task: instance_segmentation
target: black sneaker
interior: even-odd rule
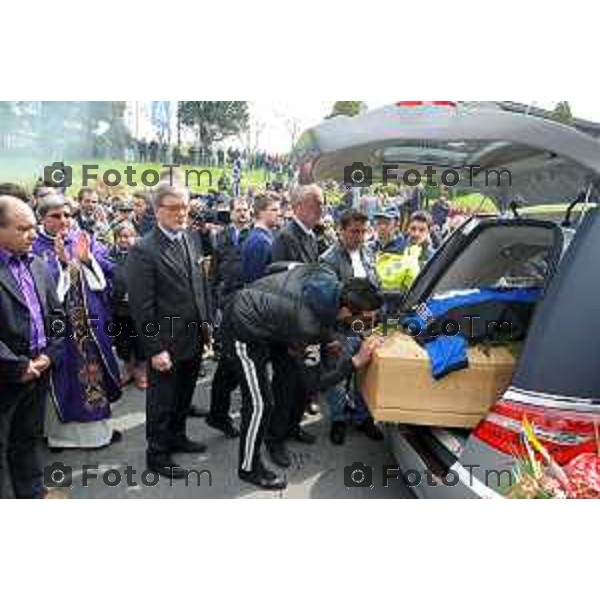
[[[357,429],[365,434],[369,438],[375,441],[380,441],[384,440],[384,434],[377,426],[374,422],[372,418],[368,417],[365,421],[357,425]]]
[[[337,445],[343,445],[345,441],[347,427],[345,422],[341,421],[337,421],[332,423],[330,431],[330,440],[332,444]]]
[[[274,474],[266,470],[245,471],[241,470],[238,471],[238,475],[241,480],[266,490],[284,490],[287,486],[287,482],[275,474],[275,478],[272,477]]]
[[[257,467],[255,471],[262,474],[266,479],[273,481],[277,480],[279,476],[274,472],[270,470],[261,462]]]

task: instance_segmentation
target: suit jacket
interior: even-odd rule
[[[279,232],[275,238],[272,250],[272,262],[287,262],[316,263],[319,259],[318,243],[316,237],[306,234],[293,219]]]
[[[177,246],[157,227],[156,227],[130,249],[127,265],[127,280],[131,313],[135,322],[144,356],[148,359],[167,349],[174,360],[188,360],[201,353],[205,337],[201,324],[210,322],[210,310],[207,283],[201,263],[202,255],[198,247],[191,240],[188,232],[183,233],[183,245],[189,260],[184,261]],[[191,322],[198,325],[187,327]]]
[[[30,313],[25,300],[8,266],[0,262],[0,388],[6,385],[17,384],[25,371],[32,356],[30,350],[31,333],[30,328]],[[58,364],[62,358],[64,334],[66,330],[65,315],[56,293],[55,285],[50,276],[44,261],[38,257],[34,257],[30,267],[41,306],[47,340],[47,346],[43,353],[49,357],[54,365]]]
[[[322,255],[320,260],[331,267],[335,272],[341,282],[345,283],[354,278],[354,272],[351,258],[349,253],[342,244],[338,242]],[[368,280],[379,289],[380,283],[374,266],[375,262],[374,258],[367,247],[363,245],[360,249],[360,255]]]

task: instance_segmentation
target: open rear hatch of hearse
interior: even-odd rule
[[[489,289],[539,289],[541,299],[558,268],[564,245],[562,231],[556,223],[523,218],[491,217],[473,217],[451,236],[424,267],[404,299],[402,312],[409,313],[429,300],[447,297],[466,290]],[[472,418],[468,415],[459,416],[452,427],[440,427],[435,414],[418,416],[417,424],[410,424],[409,417],[400,426],[405,442],[410,444],[430,471],[441,475],[459,459],[472,430],[482,415],[480,412],[467,426],[460,426],[462,417],[467,423]],[[518,341],[524,339],[523,327],[529,328],[533,313],[528,312],[520,319]],[[460,372],[447,375],[454,393],[460,393],[460,386],[455,383],[462,377]],[[447,414],[438,416],[442,421],[449,418]],[[500,357],[498,347],[493,350]],[[476,309],[469,314],[478,315]],[[427,399],[421,401],[426,405]]]
[[[407,310],[437,294],[485,286],[508,285],[542,286],[544,294],[536,309],[509,389],[471,436],[470,429],[399,424],[403,438],[433,472],[442,473],[460,459],[481,457],[482,451],[506,455],[518,440],[520,419],[529,409],[542,440],[557,443],[570,455],[590,445],[591,421],[580,414],[597,414],[600,391],[600,371],[597,367],[597,341],[600,337],[600,319],[594,318],[600,290],[600,219],[596,210],[587,215],[574,241],[561,260],[566,245],[559,225],[547,221],[507,216],[471,219],[441,247],[416,280],[403,301]],[[459,174],[458,188],[467,188],[493,198],[504,216],[513,201],[526,205],[567,203],[579,197],[594,201],[600,175],[600,145],[594,138],[575,129],[546,119],[504,111],[500,108],[467,103],[400,103],[354,117],[336,117],[303,133],[296,150],[302,182],[329,180],[343,181],[348,168],[360,163],[370,168],[373,181],[382,181],[393,173],[401,180],[408,171],[421,173],[424,182],[428,167],[435,167],[438,177],[444,169]],[[553,434],[561,418],[565,420],[556,440]],[[565,336],[560,331],[575,319],[575,323]],[[578,410],[573,422],[565,411]],[[592,327],[582,325],[583,313]],[[553,410],[549,424],[543,419]]]

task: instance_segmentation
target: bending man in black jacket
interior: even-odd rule
[[[373,346],[364,344],[356,355],[339,362],[333,372],[322,373],[320,369],[321,350],[332,340],[332,329],[338,321],[372,319],[372,313],[381,307],[381,297],[367,281],[350,281],[342,287],[335,275],[328,267],[320,265],[300,265],[294,268],[261,279],[238,292],[226,308],[222,325],[224,336],[224,351],[235,357],[242,384],[242,418],[238,472],[241,479],[266,489],[282,489],[286,487],[285,481],[266,469],[261,460],[260,450],[273,401],[267,366],[270,361],[270,349],[275,343],[283,346],[302,368],[308,390],[323,390],[348,377],[353,369],[365,365],[370,359]]]

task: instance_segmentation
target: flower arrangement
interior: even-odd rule
[[[522,432],[521,437],[524,449],[523,453],[518,455],[514,473],[514,483],[506,492],[506,497],[512,499],[600,499],[600,438],[596,424],[596,432],[597,454],[587,453],[579,455],[563,468],[551,456],[535,434],[534,427],[525,417],[522,424]]]

